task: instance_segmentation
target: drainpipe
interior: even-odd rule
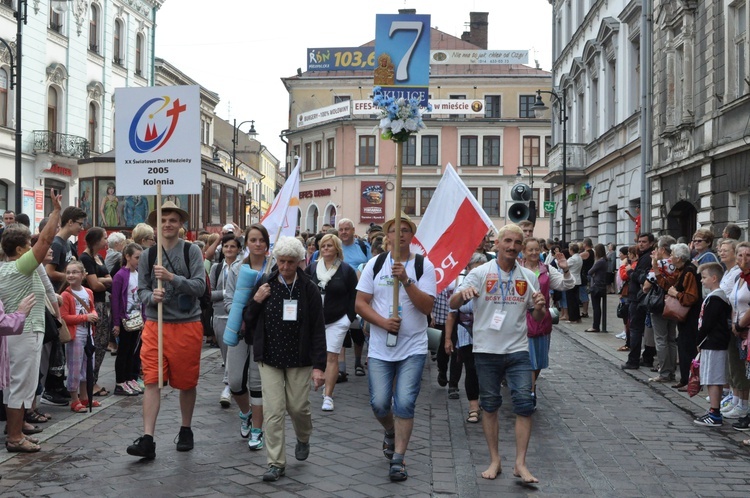
[[[155,42],[156,20],[156,15],[157,7],[152,7],[152,18],[151,41],[151,49],[152,47],[151,56],[151,65],[150,86],[155,86]]]
[[[641,142],[641,169],[640,173],[641,185],[641,216],[643,232],[651,232],[652,228],[651,199],[651,189],[647,174],[652,168],[653,111],[652,107],[653,97],[653,39],[652,22],[653,0],[643,0],[642,4],[641,27],[641,47],[640,54],[641,76],[640,80],[641,94],[641,109],[640,120]]]

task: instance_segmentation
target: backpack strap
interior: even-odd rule
[[[387,257],[388,257],[389,253],[385,252],[383,252],[377,256],[375,263],[373,267],[373,280],[375,279],[377,275],[381,270]]]
[[[367,246],[363,240],[362,239],[358,239],[358,243],[360,248],[366,257],[367,257]]]

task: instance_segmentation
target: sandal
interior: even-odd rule
[[[355,366],[355,375],[358,376],[365,376],[365,370],[363,366],[359,365],[357,366]]]
[[[587,329],[583,332],[593,333],[597,333],[601,331],[599,329],[589,328],[590,329]]]
[[[22,431],[24,435],[31,435],[43,432],[43,429],[38,426],[33,425],[25,423],[24,424]]]
[[[24,435],[24,439],[28,440],[29,441],[34,444],[39,444],[40,442],[41,441],[37,438],[30,436],[28,436]]]
[[[582,318],[588,318],[589,316],[589,314],[587,313],[581,313],[580,316]]]
[[[83,405],[79,399],[77,402],[71,403],[70,407],[71,411],[78,413],[83,413],[87,411],[87,407]]]
[[[101,404],[96,400],[91,400],[91,403],[92,407],[97,408],[101,406]],[[84,407],[88,408],[89,404],[89,400],[87,399],[83,400],[80,400],[80,402]]]
[[[748,439],[741,441],[741,445],[746,447],[750,447],[750,439]]]
[[[27,411],[25,415],[25,422],[32,424],[42,423],[46,423],[48,420],[44,415],[35,411]]]
[[[408,476],[403,460],[391,460],[390,464],[389,477],[391,481],[396,482],[405,481]]]
[[[103,387],[98,390],[94,391],[93,394],[95,396],[102,397],[110,395],[110,392],[105,388]],[[96,406],[98,405],[93,405]]]
[[[391,460],[395,451],[395,432],[391,434],[385,431],[384,436],[383,445],[382,447],[384,456],[388,459]]]
[[[25,438],[23,438],[19,441],[14,443],[10,441],[6,440],[5,444],[7,452],[18,453],[34,453],[40,451],[41,447],[37,444],[33,443]]]
[[[622,346],[618,348],[617,347],[617,351],[624,352],[630,351],[630,347],[628,346]]]
[[[41,416],[42,416],[48,420],[46,421],[49,421],[53,418],[51,414],[47,413],[40,412],[39,409],[35,409],[34,412]]]
[[[480,411],[481,410],[469,410],[468,415],[466,422],[475,424],[479,422],[481,418]]]

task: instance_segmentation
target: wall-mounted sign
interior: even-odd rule
[[[372,70],[375,66],[375,47],[371,46],[367,47],[341,48],[307,48],[307,71],[330,71],[353,70]]]
[[[371,182],[363,181],[360,188],[361,192],[360,201],[360,223],[368,222],[383,223],[385,220],[385,205],[386,187],[385,182]]]
[[[470,115],[484,115],[485,111],[485,105],[483,100],[479,99],[440,99],[436,100],[428,100],[433,107],[433,111],[430,113],[425,107],[422,114],[432,114],[453,115],[463,114]],[[367,116],[378,113],[371,100],[356,100],[352,102],[352,115],[357,116]]]
[[[58,164],[52,164],[49,169],[42,170],[45,172],[56,174],[64,176],[72,177],[73,173],[71,169],[66,167],[61,166]]]
[[[331,195],[331,191],[330,187],[325,189],[321,189],[304,191],[300,191],[299,196],[300,199],[304,198],[323,197]]]
[[[528,64],[528,50],[432,50],[430,56],[430,64]]]
[[[297,114],[297,126],[298,128],[330,121],[343,117],[347,117],[351,115],[350,109],[351,107],[351,102],[347,100],[328,106],[303,113]]]

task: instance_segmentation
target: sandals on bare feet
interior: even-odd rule
[[[37,444],[32,442],[27,438],[23,437],[19,442],[13,442],[6,440],[5,444],[7,452],[18,453],[32,453],[40,451],[41,447]]]
[[[468,417],[466,418],[466,422],[470,423],[475,424],[479,422],[481,418],[481,415],[480,410],[469,410],[468,413]]]
[[[741,441],[741,445],[746,447],[750,447],[750,439],[746,439],[746,440]]]

